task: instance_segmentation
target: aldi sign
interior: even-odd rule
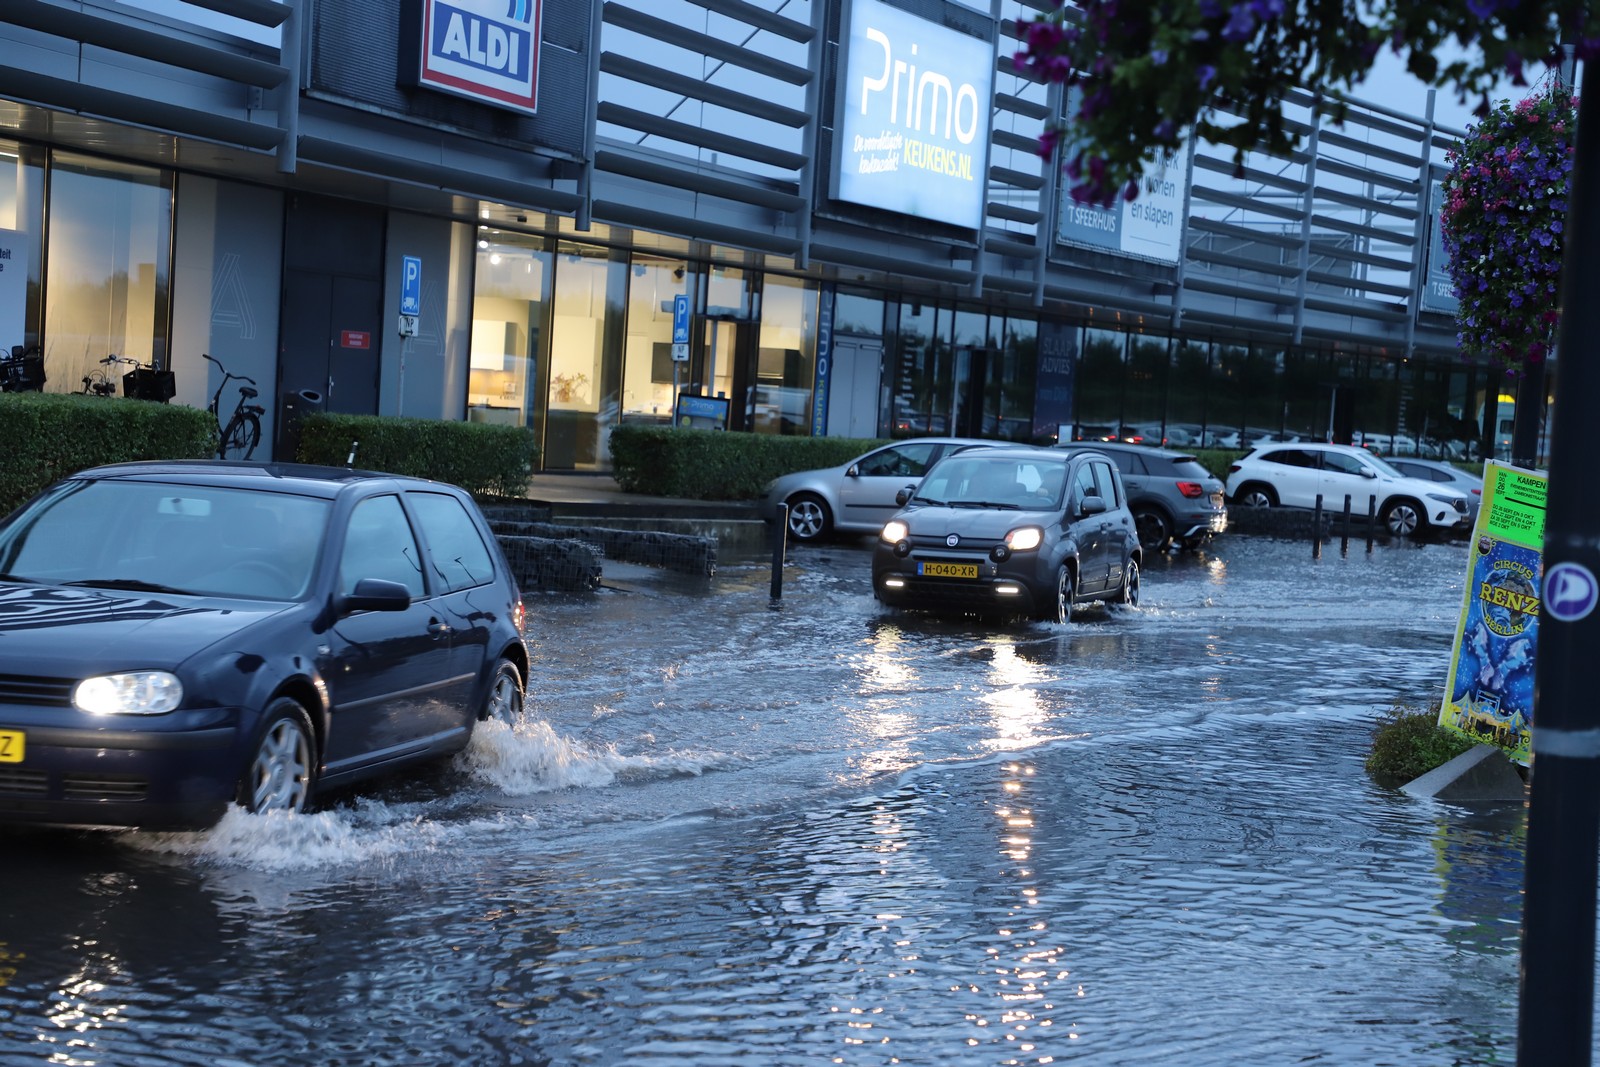
[[[530,114],[537,111],[538,64],[541,38],[542,0],[421,0],[421,52],[418,85]]]

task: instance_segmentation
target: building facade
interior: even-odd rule
[[[1434,220],[1445,149],[1461,132],[1360,103],[1335,125],[1313,94],[1287,102],[1303,142],[1293,157],[1231,156],[1201,144],[1149,170],[1141,198],[1108,211],[1072,203],[1037,136],[1071,101],[1013,68],[1021,21],[1051,8],[1047,0],[411,0],[388,6],[329,0],[9,0],[0,11],[0,345],[40,346],[50,391],[79,391],[135,365],[173,371],[177,402],[203,407],[245,374],[266,398],[269,443],[291,396],[341,412],[510,423],[536,430],[546,470],[606,470],[610,429],[627,421],[711,425],[737,432],[871,437],[942,433],[1038,440],[1119,436],[1200,448],[1278,436],[1357,441],[1388,451],[1464,457],[1507,448],[1514,396],[1500,373],[1460,359]]]

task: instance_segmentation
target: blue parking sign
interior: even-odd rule
[[[689,304],[687,295],[679,294],[674,297],[673,344],[687,344],[689,340]]]
[[[407,255],[403,257],[400,303],[400,315],[415,316],[420,315],[421,278],[422,262],[420,257]]]

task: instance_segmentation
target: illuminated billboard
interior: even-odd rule
[[[835,199],[971,229],[979,228],[983,220],[995,57],[993,43],[937,25],[876,0],[852,0],[839,111],[835,128],[834,191]]]

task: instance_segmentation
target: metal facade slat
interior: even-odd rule
[[[1409,246],[1415,244],[1415,233],[1407,231],[1403,233],[1341,219],[1321,214],[1314,213],[1311,219],[1313,226],[1329,229],[1354,236],[1367,238],[1391,244]]]
[[[800,43],[809,43],[813,36],[810,26],[764,10],[742,0],[689,0],[694,4],[710,11],[744,22],[753,27],[771,32]]]
[[[1296,194],[1303,194],[1306,188],[1305,181],[1251,167],[1239,168],[1230,163],[1209,157],[1197,155],[1194,161],[1196,169],[1205,170],[1239,180],[1266,186]]]
[[[1360,279],[1345,275],[1316,271],[1307,271],[1307,281],[1340,288],[1388,295],[1405,298],[1412,294],[1409,286],[1378,282],[1368,279]]]
[[[1299,221],[1303,215],[1298,206],[1286,207],[1242,195],[1222,191],[1196,184],[1191,187],[1191,196],[1206,201],[1281,218],[1292,221]]]
[[[995,166],[989,169],[989,176],[991,180],[1007,186],[1036,191],[1044,186],[1044,178],[1039,175],[1002,167]]]
[[[1233,268],[1245,271],[1257,272],[1287,277],[1296,277],[1300,272],[1300,268],[1297,264],[1289,262],[1277,263],[1209,249],[1200,244],[1189,244],[1185,257],[1191,262],[1200,262]]]
[[[298,139],[298,156],[303,160],[496,201],[506,204],[575,214],[585,199],[577,194],[484,174],[436,165],[323,138],[304,136]]]
[[[691,169],[613,151],[602,150],[596,153],[595,165],[598,170],[641,179],[676,188],[685,189],[790,213],[800,212],[808,202],[796,192],[751,185],[713,176]]]
[[[278,127],[258,124],[205,111],[175,105],[9,67],[0,66],[0,96],[34,103],[58,110],[64,109],[166,132],[261,150],[275,150],[283,140],[283,133]]]
[[[1414,222],[1418,216],[1418,210],[1401,201],[1381,201],[1372,197],[1348,193],[1318,185],[1314,194],[1317,199],[1358,209],[1374,211],[1393,216],[1403,220]]]
[[[1041,211],[1022,208],[1013,205],[1001,203],[989,203],[986,207],[986,214],[992,217],[1027,224],[1036,225],[1044,218]]]
[[[768,164],[780,168],[797,171],[806,164],[805,156],[675,120],[669,119],[608,102],[601,102],[597,109],[597,120],[644,133],[734,156]]]
[[[603,72],[752,116],[797,129],[809,123],[808,113],[694,78],[673,72],[606,50],[600,57],[600,68]]]
[[[792,257],[801,249],[801,243],[798,238],[740,227],[723,225],[683,215],[675,215],[614,201],[596,201],[593,206],[594,215],[612,224],[676,235],[694,240],[764,251]]]
[[[794,85],[805,85],[810,79],[810,73],[806,68],[783,62],[727,41],[616,3],[608,3],[603,10],[607,23],[720,60],[738,67]]]
[[[281,26],[288,18],[291,12],[289,5],[271,0],[187,0],[192,6],[223,14],[269,28]]]
[[[1270,244],[1275,246],[1297,250],[1303,243],[1299,234],[1278,233],[1241,226],[1218,220],[1214,220],[1201,217],[1191,217],[1188,221],[1189,230],[1215,234],[1241,240]]]
[[[1319,134],[1319,139],[1325,144],[1346,149],[1367,156],[1381,158],[1414,170],[1417,165],[1420,153],[1417,149],[1407,152],[1363,141],[1332,129],[1324,128]]]
[[[1419,160],[1414,160],[1411,174],[1403,176],[1386,174],[1331,158],[1319,158],[1317,165],[1319,173],[1332,173],[1364,183],[1368,183],[1401,192],[1416,193],[1418,185],[1417,175]]]
[[[1051,110],[1046,104],[1038,103],[1010,94],[995,92],[994,97],[994,106],[998,109],[1042,121],[1051,117]]]
[[[995,130],[991,136],[991,142],[994,146],[1021,152],[1037,154],[1039,142],[1037,137],[1031,137],[1005,130]]]
[[[185,40],[74,9],[69,9],[41,0],[7,0],[0,12],[0,23],[10,24],[117,52],[266,89],[281,85],[289,76],[286,68],[208,45]]]

